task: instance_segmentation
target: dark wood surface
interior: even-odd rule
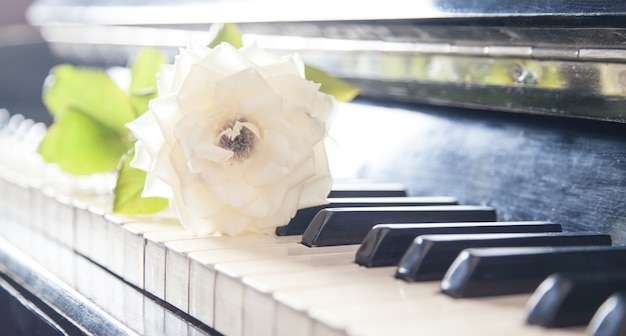
[[[500,220],[549,220],[562,224],[565,231],[597,231],[611,234],[615,244],[626,245],[626,125],[587,120],[421,106],[399,105],[371,101],[370,103],[394,108],[393,113],[386,113],[382,118],[401,117],[403,129],[414,129],[410,134],[397,135],[398,139],[382,159],[374,155],[368,159],[359,172],[360,177],[408,184],[409,195],[446,195],[456,197],[461,204],[479,204],[495,207]]]

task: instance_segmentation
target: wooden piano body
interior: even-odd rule
[[[365,20],[375,7],[360,8],[349,21],[339,10],[322,19],[312,9],[309,18],[255,22],[236,10],[221,18],[174,15],[190,11],[177,5],[169,9],[177,22],[176,31],[169,28],[173,22],[130,24],[125,16],[113,15],[111,21],[77,22],[68,25],[48,24],[46,20],[64,9],[39,0],[31,9],[31,19],[59,57],[91,65],[118,65],[137,47],[105,40],[117,29],[126,28],[135,33],[161,29],[173,36],[180,31],[209,29],[207,22],[237,21],[245,34],[274,50],[297,49],[305,59],[364,88],[362,97],[341,106],[332,132],[339,146],[330,161],[336,178],[405,184],[409,195],[456,197],[460,204],[490,205],[497,210],[499,221],[548,220],[562,224],[565,231],[591,231],[611,234],[614,246],[626,244],[626,115],[624,111],[626,62],[624,4],[600,1],[594,6],[581,1],[570,4],[558,1],[537,4],[508,1],[468,4],[462,1],[429,1],[422,11],[399,10],[401,4],[392,1],[393,14],[381,10],[379,20]],[[411,284],[393,278],[393,268],[365,269],[353,263],[356,245],[314,251],[298,244],[299,236],[273,237],[255,235],[237,238],[192,238],[175,222],[122,217],[110,213],[111,197],[69,194],[66,187],[42,185],[36,177],[41,163],[27,153],[33,145],[5,126],[0,133],[0,258],[3,322],[12,333],[191,335],[307,335],[456,334],[584,335],[586,328],[545,329],[524,324],[528,294],[476,299],[453,299],[439,293],[439,282]],[[75,23],[84,31],[101,32],[102,42],[72,41]],[[63,182],[97,189],[102,178],[79,180],[68,178]],[[113,13],[115,6],[83,8],[83,20],[94,12]],[[140,10],[156,15],[162,8],[137,5]],[[210,13],[211,3],[197,13]],[[81,58],[87,49],[93,58]]]

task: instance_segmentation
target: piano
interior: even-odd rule
[[[622,254],[626,240],[626,4],[613,1],[490,1],[430,0],[414,4],[394,0],[369,4],[361,2],[213,1],[204,2],[36,0],[26,15],[43,39],[33,42],[49,51],[54,61],[107,68],[124,66],[129,56],[145,45],[155,47],[173,56],[189,36],[215,30],[224,22],[237,22],[245,38],[278,53],[299,52],[306,62],[358,86],[362,94],[352,102],[342,103],[330,134],[339,145],[329,159],[336,183],[333,209],[323,210],[302,228],[291,223],[273,235],[245,234],[239,237],[194,237],[176,221],[151,217],[130,217],[111,213],[110,174],[73,178],[42,162],[34,152],[50,120],[15,107],[0,112],[0,320],[8,334],[85,335],[489,335],[624,335],[624,329],[609,329],[604,325],[625,326]],[[423,281],[402,279],[404,263],[365,268],[354,261],[372,235],[401,227],[396,216],[380,219],[358,234],[350,228],[364,223],[363,216],[352,219],[344,214],[372,211],[391,199],[400,203],[419,198],[437,205],[403,205],[397,209],[496,211],[483,218],[423,219],[419,227],[489,227],[494,223],[556,224],[563,234],[602,236],[604,247],[556,246],[508,248],[490,247],[488,239],[521,238],[514,233],[503,233],[425,234],[402,244],[402,263],[411,249],[452,239],[466,239],[444,279]],[[520,254],[547,252],[601,251],[582,270],[572,274],[558,261],[561,272],[544,274],[539,282],[515,292],[507,282],[487,282],[508,272],[522,279],[537,270],[532,267],[553,257],[546,255],[528,265],[515,263]],[[585,297],[561,309],[587,314],[575,323],[535,322],[550,315],[533,309],[564,278],[566,284],[591,283],[585,293],[604,295],[597,302]],[[501,262],[483,275],[488,291],[501,285],[504,293],[473,294],[452,288],[467,260]],[[347,218],[342,236],[350,243],[323,243],[324,234],[310,232],[314,221],[334,215]],[[378,200],[375,207],[353,205],[375,193]],[[357,196],[341,202],[340,194],[353,190]],[[394,196],[381,202],[385,190]],[[576,280],[594,275],[601,280]]]

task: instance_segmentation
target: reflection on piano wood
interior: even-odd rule
[[[106,196],[71,196],[45,186],[18,163],[27,163],[27,159],[13,158],[2,169],[0,192],[0,233],[3,238],[0,250],[3,277],[13,285],[34,292],[49,307],[61,307],[69,320],[87,333],[189,335],[220,333],[228,335],[387,335],[398,334],[455,335],[459,334],[492,335],[511,334],[534,335],[584,335],[585,325],[549,329],[525,323],[531,291],[507,295],[456,299],[441,292],[442,281],[408,282],[396,278],[397,266],[366,268],[354,263],[360,244],[308,248],[300,243],[301,235],[281,236],[247,234],[240,237],[191,237],[178,223],[168,220],[133,218],[110,214],[111,198]],[[620,220],[624,218],[620,208],[599,215],[606,223],[580,223],[574,217],[567,221],[560,218],[572,208],[559,205],[566,200],[553,193],[541,202],[555,201],[547,206],[530,197],[531,191],[510,191],[497,195],[471,189],[459,194],[460,203],[504,204],[497,209],[499,220],[521,220],[558,219],[564,231],[596,231],[613,234],[613,244],[622,245],[624,232],[618,232]],[[452,131],[452,122],[418,111],[389,110],[383,107],[386,119],[399,115],[406,120],[419,120],[422,130],[431,134],[444,124],[451,136],[463,136]],[[518,126],[529,134],[517,138],[519,149],[545,133],[544,127],[557,136],[564,133],[548,121],[524,128],[528,118],[521,117],[522,122],[507,124],[514,132]],[[374,106],[347,104],[340,119],[358,115],[365,126]],[[612,160],[609,178],[614,178],[623,193],[624,160],[618,165]],[[89,323],[58,296],[76,298],[70,306],[77,303],[99,323]],[[5,138],[28,138],[28,125],[21,132],[4,130],[4,144],[16,144]],[[617,131],[600,134],[592,130],[592,137],[610,143],[621,136]],[[377,161],[364,163],[372,177],[381,166],[380,157],[372,153]],[[483,176],[478,167],[465,165],[466,179]],[[482,127],[486,138],[501,130],[500,122],[492,118],[495,128]],[[519,163],[503,162],[491,172],[493,177]],[[434,182],[422,179],[409,186],[414,190]],[[626,158],[623,148],[612,147],[613,157]],[[428,143],[420,141],[420,148],[432,153],[443,148],[428,148]],[[565,152],[582,160],[581,153],[568,146]],[[476,133],[462,139],[483,144]],[[415,153],[401,152],[409,160],[418,158]],[[604,154],[600,153],[589,160],[597,164]],[[386,147],[399,139],[383,138]],[[498,148],[512,145],[505,138]],[[546,154],[537,152],[536,160],[543,160]],[[514,168],[509,178],[521,175]],[[434,181],[446,175],[431,174]],[[551,144],[558,147],[575,140]],[[467,163],[466,157],[457,156],[459,162]],[[577,209],[582,212],[595,210],[591,207]],[[462,129],[466,129],[467,120],[461,120]],[[443,187],[456,191],[448,182]],[[483,200],[473,193],[488,195]],[[436,121],[431,130],[428,121]],[[452,146],[460,143],[452,137]],[[384,147],[372,150],[386,152]],[[103,331],[104,325],[114,331]],[[482,211],[489,207],[475,206]]]

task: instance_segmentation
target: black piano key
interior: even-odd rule
[[[356,254],[356,264],[369,267],[392,266],[397,264],[416,237],[426,234],[492,233],[519,232],[561,232],[561,225],[547,222],[488,222],[486,223],[456,223],[434,224],[387,224],[374,226],[364,238]]]
[[[611,236],[589,233],[510,233],[508,234],[473,234],[445,235],[426,235],[416,238],[399,263],[395,277],[410,281],[418,281],[441,280],[449,267],[462,250],[473,247],[516,247],[549,246],[604,245],[611,245]]]
[[[392,183],[348,183],[346,184],[334,184],[327,198],[343,198],[366,197],[407,197],[406,187],[402,184]]]
[[[549,275],[559,272],[579,272],[586,271],[593,272],[614,271],[626,269],[626,247],[594,246],[592,247],[530,247],[508,248],[472,248],[464,250],[451,265],[442,282],[442,289],[444,293],[454,297],[474,297],[509,294],[530,293]]]
[[[287,225],[275,228],[277,236],[298,235],[302,235],[313,218],[320,210],[328,208],[347,207],[369,207],[392,206],[423,206],[446,205],[452,205],[457,204],[456,198],[448,197],[351,197],[347,198],[331,198],[327,204],[298,210],[295,216]]]
[[[529,301],[529,309],[527,317],[527,323],[548,327],[565,327],[585,325],[590,321],[596,311],[606,299],[616,292],[626,290],[626,270],[616,272],[603,272],[557,273],[550,276],[541,283]]]
[[[359,244],[374,225],[388,223],[406,223],[421,222],[425,223],[448,222],[473,222],[496,221],[496,213],[493,208],[482,206],[475,206],[457,205],[455,206],[434,206],[388,207],[346,208],[332,208],[319,211],[305,231],[302,238],[302,243],[309,247]]]
[[[626,291],[620,291],[610,296],[599,308],[590,322],[586,333],[591,336],[622,336],[626,335]]]

